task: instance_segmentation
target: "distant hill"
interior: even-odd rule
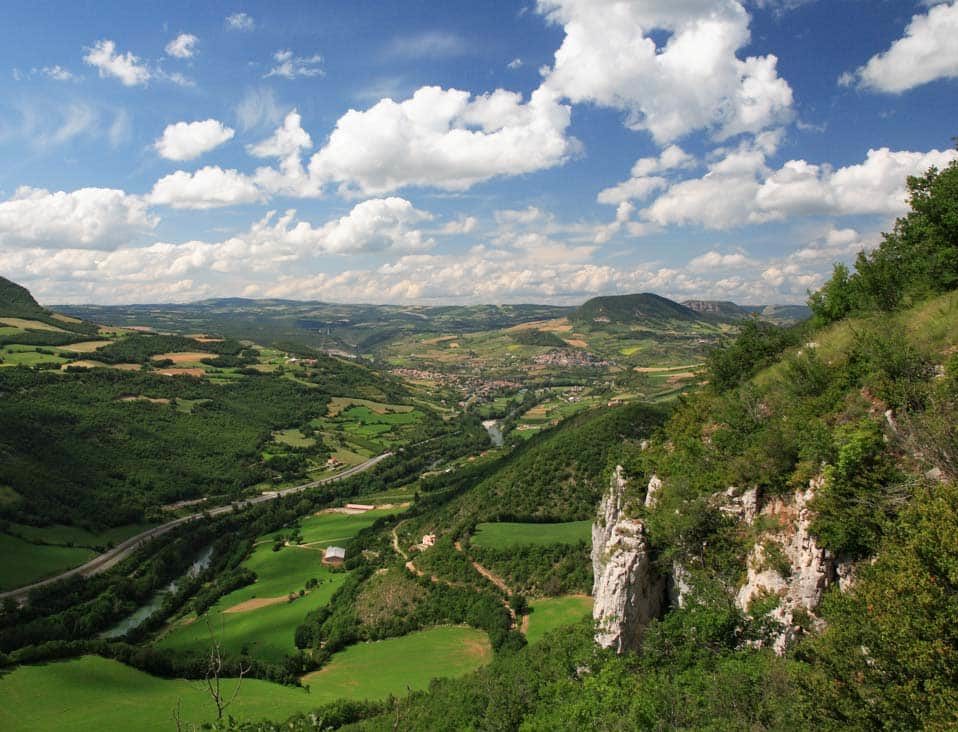
[[[736,320],[744,318],[756,311],[755,308],[749,308],[737,305],[736,303],[729,301],[695,300],[687,300],[681,304],[699,314],[715,316],[722,319]]]
[[[41,307],[26,288],[5,278],[0,277],[0,315],[15,317],[31,317],[39,315],[48,315],[48,311]]]
[[[611,324],[623,324],[628,325],[648,321],[660,322],[665,321],[684,321],[688,322],[701,320],[702,316],[690,308],[669,299],[650,293],[628,295],[597,297],[588,301],[578,308],[571,317],[572,322],[582,325]]]
[[[805,305],[739,305],[731,301],[689,300],[681,304],[702,315],[708,316],[727,321],[739,320],[751,316],[755,316],[779,324],[787,324],[799,322],[811,317],[811,310]]]

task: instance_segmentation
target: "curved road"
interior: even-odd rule
[[[348,469],[334,476],[274,492],[270,492],[247,500],[178,518],[140,533],[128,539],[84,564],[60,574],[17,589],[0,593],[0,601],[12,596],[20,604],[25,602],[30,591],[76,575],[88,577],[107,571],[126,558],[144,544],[182,524],[208,516],[212,517],[230,513],[235,507],[242,508],[283,497],[347,478],[367,470],[394,454],[389,451]]]

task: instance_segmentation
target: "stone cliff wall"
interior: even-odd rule
[[[642,522],[624,515],[625,483],[620,465],[615,471],[609,491],[600,504],[597,520],[593,525],[592,557],[594,570],[594,604],[593,617],[597,622],[596,643],[619,653],[638,649],[644,629],[652,619],[660,615],[665,603],[666,580],[657,574],[651,562],[648,542]]]

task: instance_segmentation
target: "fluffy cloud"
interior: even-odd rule
[[[145,85],[152,77],[150,70],[142,64],[140,59],[130,52],[121,55],[116,52],[116,43],[111,40],[99,40],[88,51],[84,58],[86,63],[97,68],[100,77],[111,76],[120,80],[123,85],[128,86]]]
[[[887,93],[900,93],[938,79],[958,77],[958,45],[954,41],[958,33],[958,1],[945,4],[935,4],[926,15],[915,15],[905,30],[904,36],[894,42],[888,50],[873,57],[863,66],[852,74],[844,74],[839,81],[845,85],[856,83],[861,87]]]
[[[214,282],[226,282],[218,292],[235,294],[246,278],[275,280],[285,266],[301,271],[304,261],[331,254],[344,255],[373,252],[407,253],[427,250],[434,245],[417,227],[433,217],[400,198],[368,200],[355,206],[348,214],[319,226],[297,220],[294,210],[278,216],[272,211],[245,232],[218,242],[189,241],[181,243],[158,242],[148,246],[123,248],[112,251],[95,251],[73,247],[61,249],[50,249],[50,235],[20,234],[22,242],[34,248],[10,249],[6,238],[0,238],[0,270],[23,281],[40,283],[36,290],[42,295],[48,287],[50,296],[61,302],[71,299],[118,302],[169,301],[179,294],[186,300],[214,293]],[[22,226],[23,210],[12,212],[10,219]],[[8,223],[7,213],[0,207],[0,227]],[[62,216],[56,225],[65,226]]]
[[[255,178],[257,184],[270,193],[304,197],[321,195],[320,186],[313,181],[303,167],[301,153],[313,147],[311,138],[301,125],[301,116],[294,110],[287,114],[282,124],[271,137],[257,144],[247,146],[247,151],[253,156],[263,158],[275,158],[279,160],[279,169],[265,167],[258,169]]]
[[[180,161],[191,160],[215,148],[234,137],[235,131],[214,119],[208,119],[204,121],[190,122],[179,122],[166,127],[163,134],[153,145],[161,156],[169,160]]]
[[[695,159],[676,145],[671,145],[662,151],[659,156],[639,159],[633,166],[630,179],[600,192],[597,198],[599,203],[615,205],[631,200],[644,200],[656,191],[666,187],[668,182],[665,178],[653,174],[679,169],[686,169],[695,165]]]
[[[441,233],[445,235],[463,235],[471,233],[476,230],[478,223],[478,218],[471,216],[462,216],[457,219],[446,223],[441,229]]]
[[[527,173],[559,165],[577,150],[577,143],[565,135],[570,122],[570,109],[545,90],[536,90],[527,104],[519,94],[501,90],[473,98],[468,92],[436,87],[422,87],[408,100],[398,103],[386,98],[366,111],[351,111],[340,118],[325,147],[313,156],[308,171],[320,183],[338,183],[342,194],[378,195],[408,186],[429,186],[449,190],[464,190],[477,183],[497,176]]]
[[[85,188],[69,192],[20,187],[11,198],[0,203],[0,246],[11,247],[39,246],[49,248],[111,248],[127,242],[154,228],[159,219],[149,214],[146,203],[139,197],[129,195],[120,190],[99,188]]]
[[[192,58],[196,52],[196,46],[199,40],[195,35],[187,33],[181,33],[166,45],[165,50],[166,54],[172,57],[183,59]]]
[[[290,49],[276,51],[273,56],[275,64],[263,77],[279,76],[288,79],[293,79],[299,77],[309,77],[324,76],[325,72],[321,69],[322,56],[314,55],[306,57],[296,56]]]
[[[834,169],[829,166],[812,164],[802,160],[790,160],[777,170],[767,167],[765,150],[744,145],[712,163],[705,177],[677,182],[639,214],[646,220],[662,226],[692,224],[714,229],[722,229],[798,216],[823,215],[875,215],[892,217],[903,214],[907,209],[906,177],[921,174],[931,166],[944,167],[958,158],[956,150],[920,152],[892,151],[887,148],[869,150],[863,163]]]
[[[641,3],[622,0],[537,0],[538,11],[563,28],[566,35],[543,85],[575,103],[586,102],[628,111],[628,127],[648,131],[662,145],[699,129],[710,129],[718,140],[747,132],[755,133],[792,118],[792,89],[776,74],[777,58],[772,55],[740,59],[736,53],[750,42],[749,17],[742,5],[734,0],[650,0]],[[653,32],[668,34],[663,46],[658,47]]]
[[[228,30],[247,32],[251,31],[255,29],[255,23],[254,18],[244,12],[240,12],[229,15],[225,19],[225,25]]]
[[[217,166],[206,166],[194,172],[178,171],[162,178],[154,184],[148,200],[153,204],[166,205],[179,209],[205,209],[256,202],[262,199],[263,195],[251,179],[234,169],[225,170]]]

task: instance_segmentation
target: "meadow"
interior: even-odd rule
[[[5,559],[0,565],[0,591],[19,587],[83,564],[96,554],[96,549],[101,549],[111,543],[117,543],[145,529],[148,525],[130,525],[96,533],[77,527],[63,526],[35,527],[10,523],[6,532],[0,534],[0,554]]]
[[[295,652],[294,637],[296,628],[308,613],[326,604],[348,575],[342,572],[334,572],[322,564],[323,548],[332,544],[345,543],[358,532],[389,511],[372,511],[362,514],[323,513],[306,518],[300,523],[301,543],[286,545],[278,551],[273,550],[277,537],[290,535],[290,529],[274,532],[260,538],[252,554],[241,566],[256,572],[257,582],[223,596],[199,619],[191,614],[174,621],[169,631],[158,643],[159,647],[184,652],[202,653],[209,646],[211,629],[227,651],[238,653],[245,649],[253,657],[278,663],[288,654]],[[310,579],[317,579],[318,585],[299,596]]]
[[[72,732],[101,732],[105,730],[139,730],[144,732],[174,729],[173,712],[179,702],[183,721],[197,725],[214,721],[216,716],[215,708],[201,681],[172,680],[157,678],[114,661],[92,656],[78,659],[17,668],[0,679],[0,728],[6,732],[68,730]],[[227,712],[242,719],[280,719],[315,708],[320,701],[300,688],[282,686],[254,679],[244,679],[235,702]],[[232,693],[232,682],[228,680],[223,683],[227,693]]]
[[[409,690],[427,689],[431,678],[460,676],[488,663],[492,658],[492,650],[486,633],[472,628],[443,626],[417,632],[396,638],[354,645],[334,655],[326,667],[303,678],[303,682],[310,685],[312,698],[324,702],[342,698],[355,699],[380,699],[390,695],[403,696]]]
[[[535,599],[529,602],[530,611],[527,617],[527,624],[525,634],[527,641],[531,644],[537,642],[544,636],[555,629],[577,623],[592,614],[593,598],[581,595],[568,595],[559,597]]]
[[[494,549],[507,549],[515,546],[532,545],[573,544],[591,540],[591,520],[561,523],[479,523],[470,543],[480,547]]]

